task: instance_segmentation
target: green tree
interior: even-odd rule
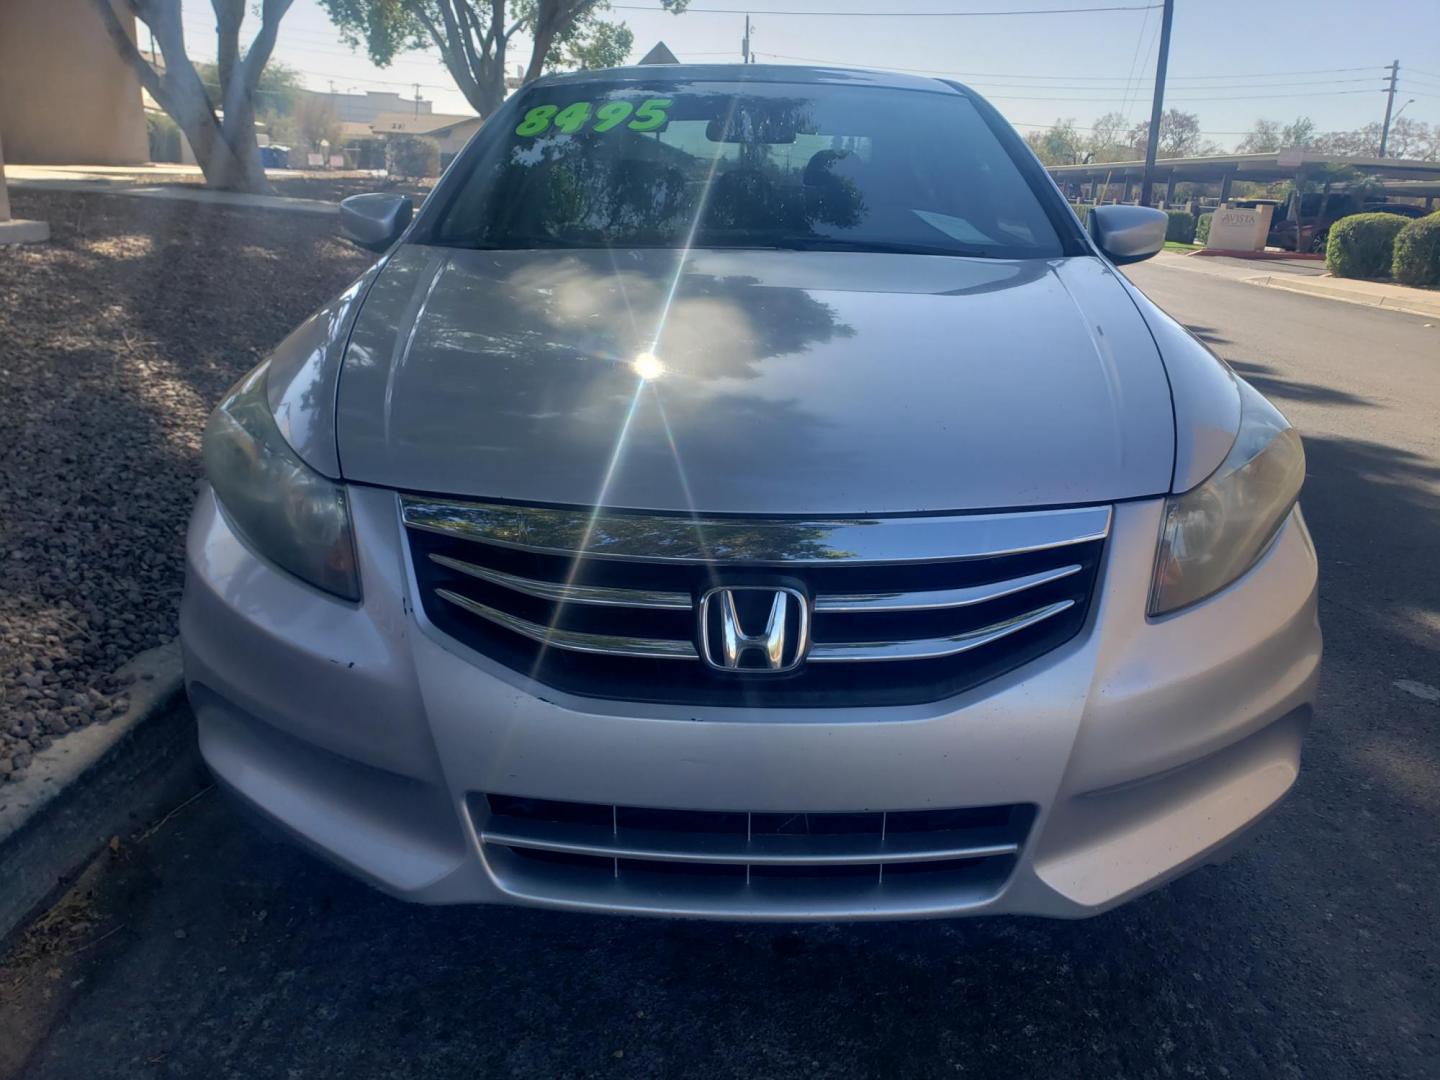
[[[1440,160],[1440,125],[1433,125],[1406,117],[1400,117],[1392,124],[1387,147],[1387,155],[1393,157],[1433,161]],[[1313,145],[1323,152],[1343,156],[1376,157],[1378,153],[1382,125],[1378,120],[1357,129],[1343,132],[1328,132],[1315,138]]]
[[[1087,145],[1091,163],[1099,163],[1128,160],[1135,157],[1135,148],[1128,134],[1130,125],[1125,115],[1117,110],[1102,115],[1093,123]]]
[[[1236,147],[1236,152],[1243,154],[1256,154],[1273,153],[1279,150],[1282,145],[1281,126],[1277,121],[1266,119],[1258,119],[1244,138]]]
[[[301,99],[293,114],[296,134],[310,150],[320,150],[323,142],[333,149],[338,147],[340,140],[340,126],[335,109],[327,98],[308,95]]]
[[[1162,158],[1199,156],[1218,152],[1219,146],[1204,139],[1200,126],[1199,115],[1173,108],[1163,111],[1160,124],[1157,156]],[[1131,129],[1129,137],[1137,152],[1137,156],[1144,156],[1149,139],[1149,125],[1147,120],[1136,125]]]
[[[1315,124],[1309,117],[1298,117],[1292,123],[1285,125],[1281,132],[1281,147],[1307,147],[1315,141]]]
[[[1025,141],[1044,165],[1066,165],[1079,163],[1084,153],[1083,142],[1076,129],[1073,119],[1058,119],[1050,127],[1041,131],[1032,131],[1025,136]]]
[[[256,114],[264,119],[289,115],[294,111],[304,92],[304,82],[300,72],[280,62],[271,60],[262,71],[254,92]],[[195,69],[206,89],[213,94],[219,94],[221,87],[218,64],[203,61],[194,63]]]
[[[601,18],[592,10],[577,20],[566,33],[561,36],[546,58],[546,68],[565,68],[598,69],[623,65],[633,47],[633,33],[626,24],[612,22]]]
[[[211,89],[187,53],[181,0],[125,0],[125,7],[152,31],[164,62],[142,56],[108,0],[92,0],[92,5],[122,60],[134,71],[141,84],[183,131],[209,186],[262,193],[271,191],[261,164],[255,130],[258,91],[277,38],[279,25],[294,0],[257,0],[252,13],[245,0],[211,0],[215,18],[216,61]],[[242,47],[241,36],[247,16],[259,18],[259,24],[248,44]]]
[[[1273,153],[1283,148],[1312,146],[1316,142],[1315,123],[1308,117],[1301,116],[1290,123],[1282,125],[1278,121],[1260,118],[1236,148],[1236,153]]]
[[[634,39],[625,25],[608,22],[601,16],[610,9],[608,0],[320,0],[346,42],[354,48],[364,48],[376,66],[388,66],[400,53],[433,45],[472,107],[483,117],[492,114],[506,96],[505,79],[511,44],[518,34],[530,42],[530,52],[522,78],[527,82],[537,78],[546,68],[567,65],[594,67],[622,63]],[[661,8],[679,14],[689,0],[659,0]]]

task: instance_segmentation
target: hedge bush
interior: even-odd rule
[[[146,120],[149,160],[152,162],[177,163],[181,161],[181,142],[182,134],[178,126],[166,115],[155,113],[146,113]]]
[[[1365,279],[1379,279],[1388,276],[1392,266],[1396,236],[1407,225],[1407,219],[1394,214],[1378,213],[1364,213],[1343,218],[1330,227],[1326,252],[1326,267],[1337,277]]]
[[[1195,218],[1189,211],[1181,210],[1166,210],[1168,220],[1165,238],[1167,242],[1193,243],[1195,238]]]
[[[1440,211],[1411,221],[1403,227],[1395,239],[1391,276],[1397,281],[1411,286],[1440,286]]]
[[[1199,244],[1204,245],[1208,243],[1213,213],[1205,213],[1200,216],[1197,222],[1194,235],[1195,242]]]
[[[438,176],[440,171],[438,145],[426,138],[408,135],[389,136],[386,145],[386,169],[391,178],[415,180]]]

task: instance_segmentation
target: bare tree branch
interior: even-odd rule
[[[470,72],[476,84],[483,83],[483,72],[468,31],[462,28],[457,17],[457,5],[452,5],[451,0],[439,0],[438,5],[442,20],[445,24],[445,36],[453,48],[459,51],[465,62],[466,69]]]
[[[434,21],[430,14],[417,5],[411,9],[438,49],[452,76],[467,99],[473,101],[479,92],[474,72],[467,56],[453,48],[447,36]]]
[[[294,0],[264,0],[261,13],[262,25],[246,54],[242,74],[246,97],[252,96],[275,45],[281,20],[291,6]]]
[[[245,0],[210,0],[216,17],[216,44],[217,70],[222,102],[228,91],[239,54],[239,32],[245,16]]]
[[[135,73],[142,86],[165,109],[168,95],[158,72],[141,54],[117,18],[108,0],[92,0],[107,33],[122,59]]]

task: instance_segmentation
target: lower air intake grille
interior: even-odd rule
[[[401,508],[425,616],[442,632],[525,675],[570,693],[628,701],[752,707],[892,706],[933,701],[964,691],[1052,651],[1079,633],[1085,622],[1110,521],[1109,507],[1007,514],[841,520],[715,519],[453,502],[406,496]]]
[[[505,887],[527,896],[600,906],[656,910],[748,913],[893,911],[980,903],[996,894],[1009,877],[1035,816],[1033,805],[914,811],[804,814],[668,810],[476,794],[468,804],[489,863]]]

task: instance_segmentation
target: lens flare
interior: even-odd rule
[[[632,361],[632,370],[643,380],[652,381],[658,378],[664,373],[665,369],[663,362],[651,352],[647,351],[638,354]]]

